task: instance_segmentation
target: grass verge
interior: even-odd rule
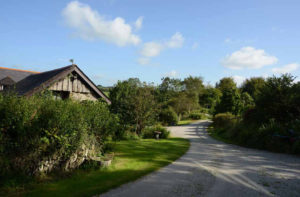
[[[199,120],[182,120],[178,122],[177,125],[180,126],[187,125],[197,121]]]
[[[115,146],[115,156],[111,166],[103,169],[85,171],[87,170],[76,170],[70,177],[56,180],[51,180],[46,183],[45,182],[37,184],[38,183],[27,185],[23,191],[17,193],[13,191],[7,196],[91,196],[102,193],[126,183],[137,179],[164,166],[165,166],[177,159],[187,151],[189,147],[189,141],[181,138],[168,138],[170,139],[153,140],[155,139],[130,140],[117,142]]]
[[[217,133],[216,131],[215,133],[213,126],[209,126],[209,128],[207,130],[208,134],[213,138],[219,141],[221,141],[228,144],[231,144],[240,145],[237,143],[232,140],[225,138]]]

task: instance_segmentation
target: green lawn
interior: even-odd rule
[[[182,120],[177,123],[178,126],[187,125],[197,121],[198,120]]]
[[[178,158],[188,150],[189,146],[189,141],[181,138],[172,138],[157,140],[151,139],[122,141],[118,142],[115,147],[115,156],[112,165],[105,169],[85,171],[81,170],[77,170],[71,177],[55,181],[51,181],[48,183],[35,184],[30,186],[31,189],[26,188],[22,195],[27,196],[90,196],[102,193],[127,182],[135,180],[170,163]]]

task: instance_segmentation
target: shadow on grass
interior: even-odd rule
[[[90,196],[108,191],[108,190],[119,186],[125,183],[135,180],[145,175],[171,163],[178,158],[188,150],[189,146],[188,140],[177,138],[169,138],[171,139],[152,140],[154,139],[121,141],[116,143],[115,152],[115,157],[110,167],[97,170],[76,170],[70,177],[60,178],[55,177],[51,181],[38,183],[37,181],[33,183],[25,185],[24,190],[12,190],[4,196]]]

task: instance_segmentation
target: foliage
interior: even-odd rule
[[[125,140],[139,140],[141,137],[134,132],[128,130],[124,132],[123,133],[120,139]]]
[[[122,125],[124,130],[127,130],[130,126],[134,125],[134,130],[139,136],[142,130],[145,126],[150,125],[154,123],[156,119],[156,108],[157,106],[155,101],[154,92],[154,87],[140,82],[139,79],[129,79],[125,81],[119,81],[116,86],[113,87],[110,91],[110,98],[112,102],[110,108],[112,112],[116,114],[120,117],[120,121]]]
[[[235,116],[230,113],[226,112],[228,113],[224,113],[216,114],[213,118],[213,126],[217,128],[227,128],[235,124],[236,121]]]
[[[178,94],[179,91],[180,93],[183,89],[183,85],[181,80],[179,79],[174,79],[167,77],[163,78],[162,77],[162,81],[160,85],[158,86],[157,91],[157,98],[158,102],[163,103],[167,102],[172,98]]]
[[[220,90],[223,94],[226,91],[233,89],[236,89],[237,88],[236,84],[233,79],[234,78],[229,77],[225,77],[223,78],[216,84],[216,88]]]
[[[300,91],[299,85],[293,83],[294,77],[286,74],[279,77],[271,77],[267,79],[266,83],[263,88],[263,90],[259,96],[256,103],[256,109],[261,112],[260,117],[263,122],[267,122],[271,119],[276,119],[274,120],[282,123],[286,123],[292,120],[298,119],[300,116],[300,109],[299,105]]]
[[[224,89],[219,103],[217,103],[215,110],[215,114],[220,113],[224,113],[228,112],[232,113],[236,115],[240,114],[240,113],[242,110],[241,100],[241,96],[238,90],[239,89],[234,88],[232,89]]]
[[[69,100],[54,100],[47,96],[26,98],[17,96],[12,94],[1,95],[0,104],[0,136],[1,141],[0,148],[0,160],[6,162],[0,163],[1,174],[7,173],[13,171],[18,171],[28,174],[32,174],[38,163],[44,158],[51,157],[54,155],[62,161],[66,160],[82,143],[94,143],[100,150],[106,139],[109,135],[113,137],[118,129],[118,120],[115,115],[111,115],[106,104],[99,102],[89,102],[81,103]]]
[[[190,111],[200,106],[198,104],[198,99],[196,94],[190,94],[186,92],[180,92],[177,96],[171,99],[170,100],[168,104],[168,105],[172,106],[175,111],[178,115],[180,121],[180,117],[185,113],[190,113]]]
[[[194,112],[193,111],[190,115],[189,113],[189,118],[193,120],[197,120],[204,119],[205,118],[203,114]]]
[[[199,95],[199,101],[200,105],[211,110],[208,111],[212,114],[214,113],[215,107],[220,101],[220,99],[222,95],[221,91],[219,89],[211,87],[212,86],[206,86],[202,94]]]
[[[159,137],[159,138],[164,139],[168,138],[170,134],[170,131],[169,131],[164,127],[160,125],[157,125],[153,126],[144,128],[143,132],[142,130],[143,138],[148,139],[155,138],[156,136],[156,132],[160,132]]]
[[[17,196],[21,195],[28,196],[49,196],[93,196],[101,194],[113,188],[115,188],[128,182],[133,181],[171,163],[185,153],[189,147],[189,141],[181,138],[171,138],[169,139],[163,139],[159,140],[149,139],[144,139],[136,141],[129,140],[116,142],[114,151],[115,155],[111,166],[98,170],[92,170],[88,171],[84,170],[78,170],[73,174],[63,178],[58,179],[57,176],[50,177],[44,181],[38,180],[37,183],[33,183],[30,185],[25,185],[25,189],[20,195],[20,191],[11,189],[9,194],[6,190],[5,195],[12,196]]]
[[[241,104],[240,108],[240,112],[244,112],[249,109],[254,107],[255,105],[253,98],[246,92],[243,92],[241,95],[240,106]]]
[[[190,92],[196,93],[197,95],[201,94],[202,90],[203,92],[204,87],[203,82],[203,78],[201,77],[194,77],[190,76],[186,78],[185,78],[182,83],[183,83],[185,91]]]
[[[163,125],[176,125],[178,121],[178,117],[176,113],[172,107],[169,107],[165,109],[162,109],[159,115],[159,121],[162,122]]]
[[[246,93],[247,93],[255,100],[257,100],[265,84],[265,79],[261,77],[253,77],[249,79],[246,79],[243,83],[241,87],[241,92]]]

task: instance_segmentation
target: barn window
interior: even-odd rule
[[[53,96],[55,100],[64,100],[69,98],[70,96],[70,92],[66,91],[53,91]]]

